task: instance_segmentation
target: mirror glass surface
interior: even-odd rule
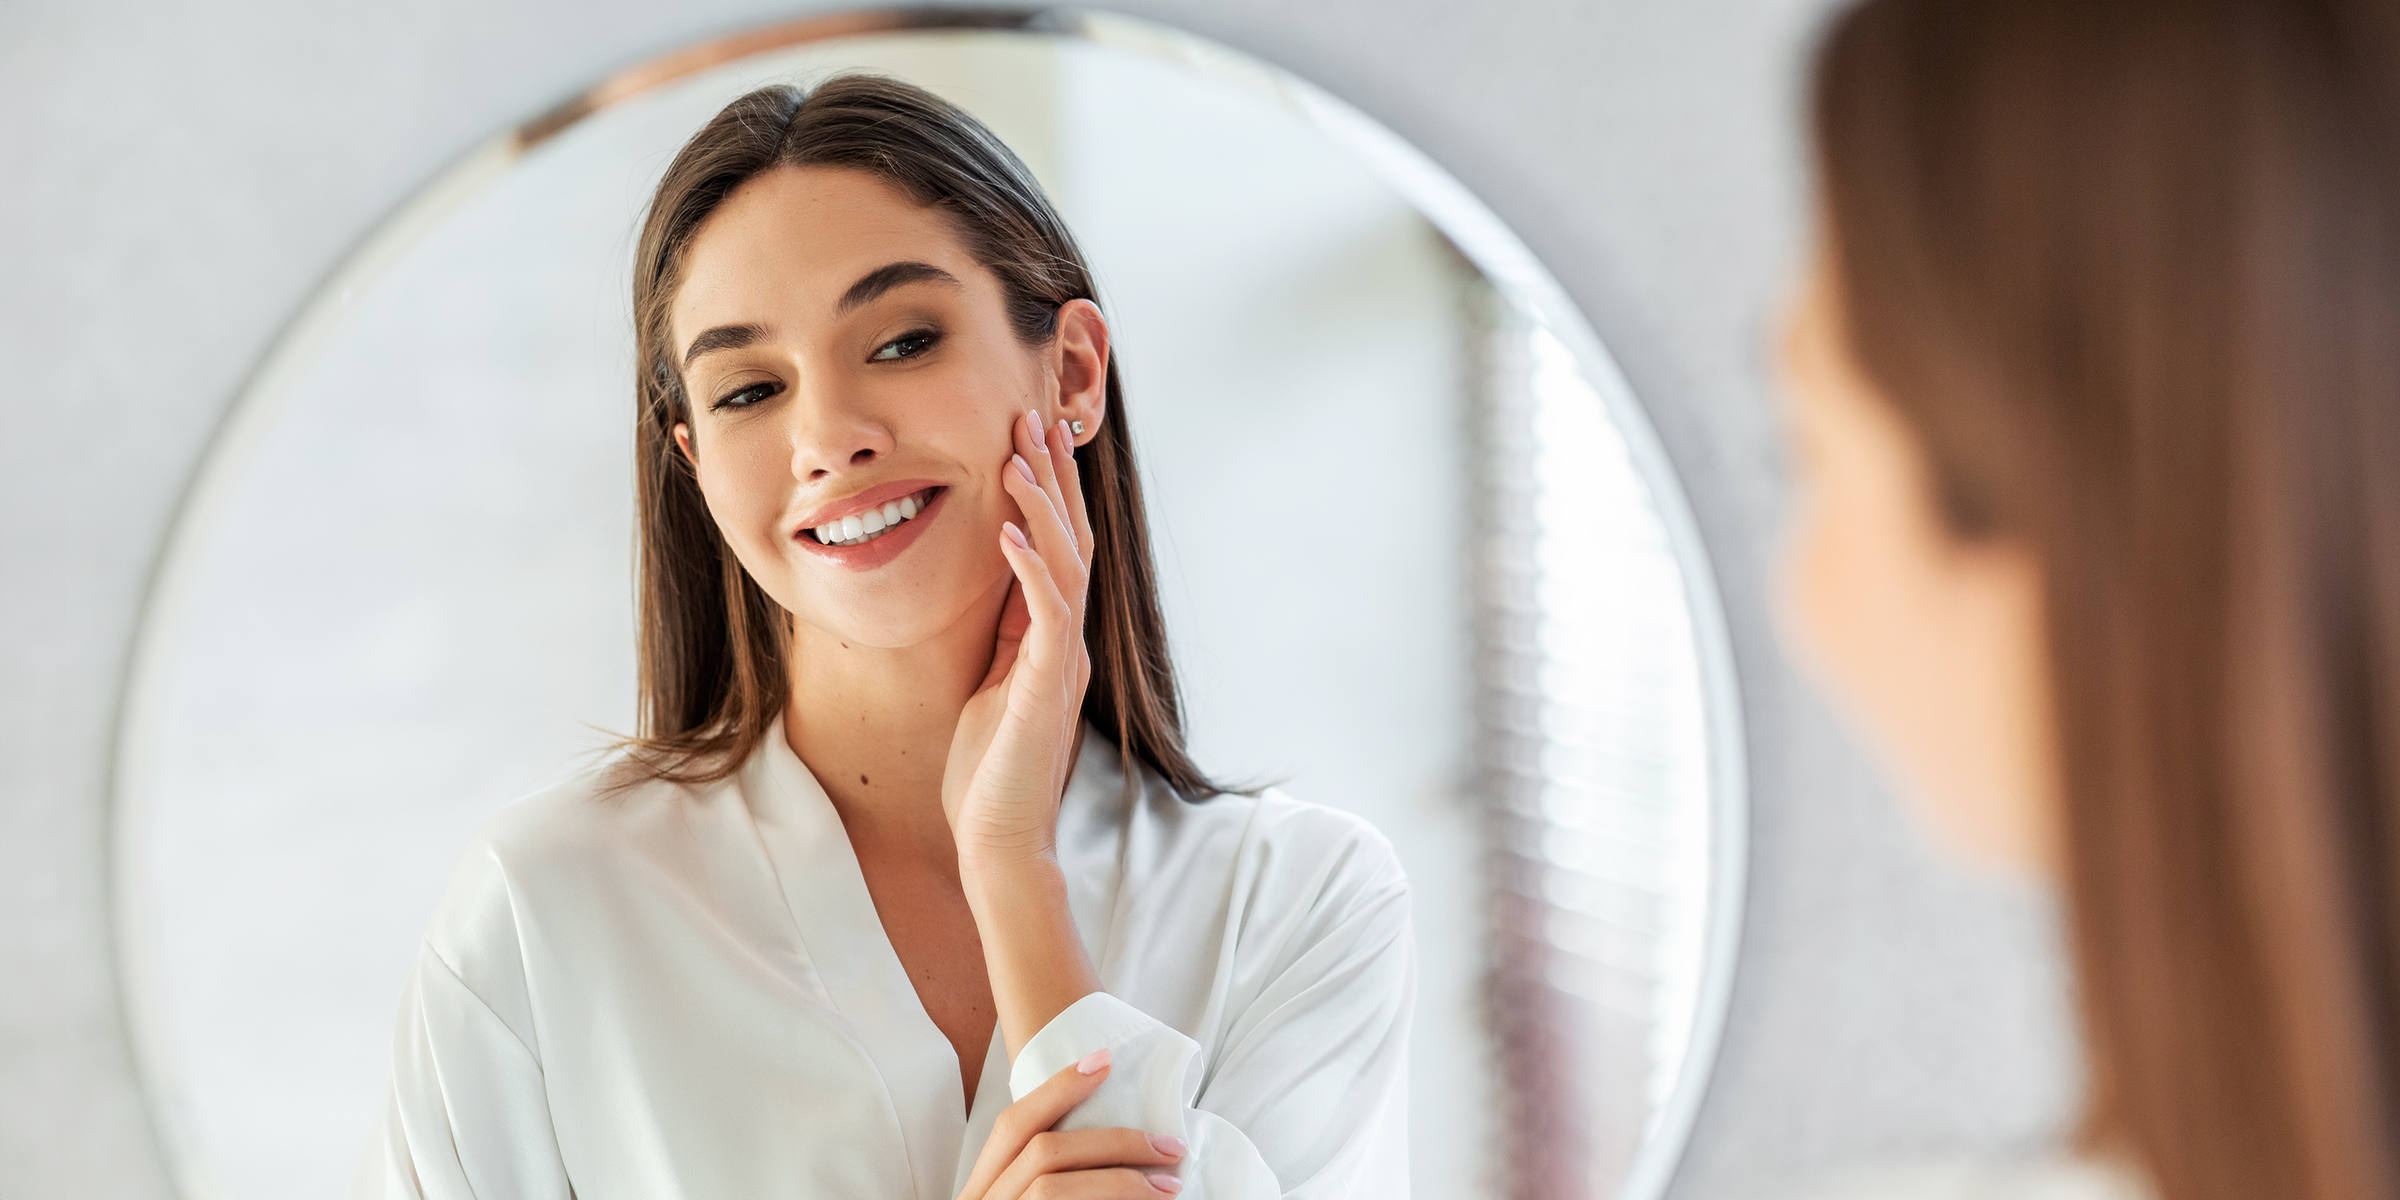
[[[345,1185],[386,1086],[392,1014],[418,938],[469,831],[497,807],[587,763],[634,721],[629,266],[643,203],[677,146],[724,102],[754,85],[866,68],[922,84],[981,116],[1041,177],[1094,263],[1127,384],[1196,759],[1211,772],[1364,814],[1392,839],[1413,881],[1421,979],[1411,1058],[1412,1171],[1421,1196],[1653,1193],[1673,1163],[1712,1048],[1729,962],[1740,865],[1738,735],[1706,569],[1664,461],[1598,343],[1512,237],[1424,159],[1324,95],[1252,61],[1150,25],[1055,13],[1005,29],[878,28],[874,17],[771,29],[655,62],[480,150],[446,173],[360,248],[292,324],[232,406],[158,572],[122,721],[117,798],[120,943],[144,1070],[186,1193],[248,1200],[333,1195]]]

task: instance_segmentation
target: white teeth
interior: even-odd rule
[[[849,546],[872,540],[923,511],[917,496],[911,495],[885,505],[880,509],[838,519],[815,528],[813,532],[820,543],[829,546]]]

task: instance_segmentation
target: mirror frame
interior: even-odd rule
[[[220,509],[249,448],[273,420],[299,371],[347,314],[350,298],[379,279],[457,207],[546,141],[604,110],[704,71],[755,55],[835,39],[908,32],[985,31],[1048,35],[1144,54],[1275,101],[1357,158],[1453,243],[1488,280],[1564,342],[1607,409],[1665,527],[1682,580],[1701,685],[1709,777],[1709,878],[1700,972],[1689,1039],[1674,1084],[1612,1200],[1661,1200],[1683,1159],[1714,1069],[1737,970],[1748,862],[1747,755],[1737,674],[1713,565],[1671,459],[1613,357],[1561,285],[1493,212],[1428,156],[1363,113],[1315,86],[1257,58],[1159,23],[1073,7],[840,11],[752,27],[643,60],[468,150],[379,221],[313,288],[233,392],[182,490],[139,601],[139,616],[112,726],[107,794],[109,931],[129,1046],[152,1130],[180,1195],[195,1200],[209,1195],[170,1099],[175,1093],[164,1030],[151,1001],[142,883],[126,868],[141,840],[144,815],[130,785],[149,776],[138,731],[157,715],[148,705],[172,619],[193,569],[192,538]]]

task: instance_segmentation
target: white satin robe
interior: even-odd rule
[[[1146,769],[1136,799],[1125,797],[1114,743],[1090,731],[1062,804],[1058,842],[1074,919],[1106,991],[1085,997],[1036,1034],[1012,1066],[997,1030],[969,1111],[954,1049],[927,1015],[883,930],[843,826],[822,789],[776,732],[733,778],[698,790],[654,783],[599,797],[591,775],[509,805],[485,824],[462,857],[423,942],[400,1005],[391,1093],[351,1193],[354,1198],[658,1200],[757,1197],[953,1200],[1001,1109],[1066,1065],[1105,1045],[1116,1062],[1109,1080],[1060,1127],[1126,1126],[1185,1138],[1184,1198],[1406,1197],[1406,1043],[1414,986],[1407,884],[1387,842],[1360,818],[1268,793],[1185,803]]]

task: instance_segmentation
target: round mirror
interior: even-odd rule
[[[1272,68],[1178,33],[1117,17],[1051,12],[951,18],[868,14],[763,28],[639,66],[467,156],[374,232],[295,318],[229,410],[157,573],[120,729],[116,864],[123,966],[156,1115],[188,1195],[263,1200],[334,1194],[350,1175],[387,1083],[394,1002],[454,857],[495,808],[588,762],[634,721],[629,266],[643,203],[678,145],[728,100],[755,85],[866,69],[923,85],[985,120],[1041,178],[1095,265],[1138,437],[1194,756],[1209,771],[1364,815],[1391,839],[1412,881],[1420,984],[1410,1056],[1410,1170],[1420,1195],[1652,1197],[1665,1187],[1704,1084],[1730,975],[1742,868],[1742,761],[1730,669],[1706,563],[1666,460],[1605,352],[1555,284],[1489,212],[1420,155],[1342,104]]]

